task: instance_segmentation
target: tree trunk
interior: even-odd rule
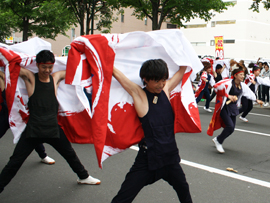
[[[28,40],[28,35],[29,23],[29,19],[26,17],[24,17],[23,20],[23,39],[21,40],[26,41]]]
[[[159,30],[160,28],[158,26],[158,15],[159,1],[157,2],[153,2],[152,5],[152,18],[153,16],[152,23],[152,30]]]
[[[80,21],[80,35],[84,35],[84,19]]]

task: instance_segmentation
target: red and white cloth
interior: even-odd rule
[[[138,143],[143,136],[142,128],[133,105],[133,101],[131,97],[112,76],[113,65],[121,71],[132,81],[142,86],[141,80],[139,77],[139,70],[143,62],[150,59],[161,58],[167,62],[169,69],[169,75],[172,76],[179,68],[179,66],[188,66],[182,81],[171,93],[171,103],[175,113],[175,132],[201,132],[201,127],[198,109],[192,89],[191,82],[198,71],[202,70],[202,65],[197,56],[193,48],[180,30],[159,30],[161,31],[143,32],[134,32],[123,34],[111,34],[84,36],[76,38],[71,44],[71,50],[69,51],[68,60],[64,57],[57,57],[55,62],[54,71],[62,70],[66,69],[66,80],[60,83],[57,96],[59,103],[59,123],[62,127],[66,135],[71,142],[82,143],[94,143],[99,166],[102,167],[102,162],[108,157],[124,150],[134,144]],[[37,51],[32,55],[12,52],[7,49],[1,49],[1,58],[6,64],[7,85],[9,85],[13,88],[7,88],[10,113],[10,120],[15,142],[19,139],[20,134],[23,130],[27,121],[28,110],[26,105],[28,100],[24,84],[18,76],[19,66],[23,66],[37,73],[35,65],[35,55]],[[83,91],[84,88],[92,92],[92,108],[90,108],[87,98]],[[20,43],[25,47],[29,47],[29,42]],[[18,113],[21,108],[22,113]],[[11,82],[10,78],[14,78]]]
[[[204,70],[200,78],[200,80],[198,86],[199,87],[195,93],[195,98],[197,98],[200,94],[203,89],[204,89],[207,82],[205,80],[209,79],[208,78],[207,72],[205,71]],[[209,74],[210,75],[210,79],[209,84],[213,87],[215,85],[215,81],[213,75]]]

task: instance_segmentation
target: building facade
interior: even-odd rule
[[[270,11],[265,10],[261,4],[260,7],[260,12],[256,13],[249,9],[253,1],[251,0],[239,0],[230,2],[235,2],[235,6],[229,8],[221,13],[215,13],[215,15],[208,23],[201,19],[194,19],[187,23],[185,29],[184,27],[180,28],[189,41],[190,41],[198,55],[202,56],[207,55],[215,56],[215,49],[214,36],[223,36],[224,44],[224,57],[227,58],[257,60],[257,58],[270,59]],[[126,8],[123,15],[118,15],[118,21],[113,23],[111,33],[123,33],[135,31],[152,31],[152,23],[150,19],[139,20],[132,16],[132,9]],[[61,35],[57,36],[55,40],[45,39],[52,44],[52,51],[59,56],[65,54],[65,47],[68,47],[72,41],[74,39],[80,35],[80,26],[74,27],[67,32],[68,37]],[[164,22],[161,29],[176,28],[169,23]],[[16,33],[13,38],[19,42],[20,42],[22,37],[20,33]],[[99,34],[99,31],[95,30],[93,34]]]
[[[267,33],[270,33],[270,12],[263,8],[263,5],[260,5],[260,12],[258,13],[249,9],[252,3],[252,0],[239,0],[230,2],[235,2],[235,6],[229,8],[222,13],[216,13],[214,17],[209,22],[199,19],[195,19],[187,23],[185,28],[181,28],[188,40],[192,43],[197,54],[202,56],[207,55],[215,55],[215,49],[214,36],[223,36],[224,44],[223,43],[224,53],[224,58],[247,59],[256,60],[260,57],[266,60],[270,58],[270,35]]]

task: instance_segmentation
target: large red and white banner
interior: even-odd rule
[[[202,65],[191,45],[180,30],[162,30],[149,32],[134,32],[123,34],[111,34],[84,36],[78,37],[72,42],[68,57],[56,57],[54,71],[67,69],[66,80],[60,83],[57,96],[59,103],[59,123],[70,141],[78,143],[94,143],[99,166],[102,167],[102,163],[107,157],[120,152],[134,144],[138,143],[144,135],[138,118],[134,108],[132,98],[112,76],[113,65],[120,70],[132,81],[142,86],[143,85],[138,73],[142,64],[145,60],[161,58],[168,63],[170,77],[182,66],[188,66],[182,81],[171,93],[171,101],[175,114],[175,132],[201,132],[201,127],[198,108],[196,103],[191,84],[196,73],[202,69]],[[41,49],[50,49],[43,40],[35,38],[21,44],[22,48],[14,52],[12,46],[5,48],[0,48],[0,59],[6,64],[6,73],[7,101],[10,112],[9,116],[15,143],[18,139],[27,122],[28,112],[27,104],[28,100],[24,83],[18,76],[19,67],[22,66],[36,73],[35,56]],[[89,102],[85,94],[84,89],[92,93],[92,107],[90,108]],[[32,47],[34,51],[28,54],[23,51],[27,47]]]

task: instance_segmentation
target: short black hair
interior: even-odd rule
[[[36,56],[36,62],[39,63],[44,63],[48,62],[55,63],[55,59],[54,55],[51,51],[47,50],[43,50],[39,52]]]
[[[167,65],[165,61],[161,59],[150,59],[152,60],[148,60],[143,63],[141,68],[140,71],[140,77],[142,80],[144,85],[146,85],[145,81],[142,79],[144,79],[147,81],[152,80],[156,80],[158,81],[162,79],[168,79],[169,75],[169,73]]]
[[[216,66],[216,70],[221,69],[222,69],[222,65],[221,64],[217,64]]]

